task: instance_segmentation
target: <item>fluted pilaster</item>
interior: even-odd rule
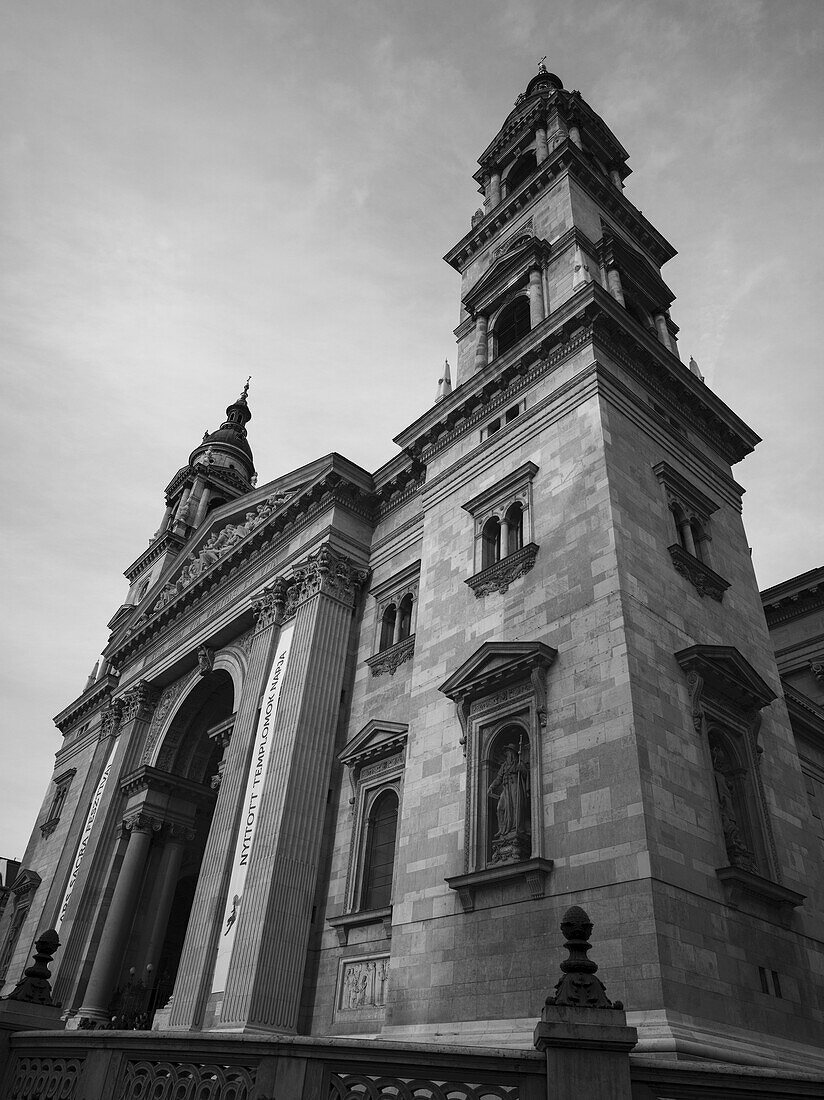
[[[296,1029],[308,942],[311,907],[321,849],[321,836],[333,757],[341,688],[354,600],[363,578],[342,558],[325,547],[295,573],[300,585],[295,595],[296,611],[291,653],[277,718],[271,760],[261,801],[257,833],[251,856],[221,1017],[222,1026],[292,1031]]]
[[[202,862],[176,982],[170,1024],[170,1028],[190,1030],[200,1027],[209,990],[220,933],[223,908],[230,879],[235,837],[239,826],[243,795],[254,739],[259,698],[267,675],[279,629],[285,594],[281,582],[277,582],[252,602],[252,609],[256,617],[256,630],[252,640],[248,666],[237,706],[233,734],[225,756],[225,762],[209,835]]]

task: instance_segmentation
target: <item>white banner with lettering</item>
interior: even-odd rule
[[[76,881],[79,869],[85,854],[93,826],[113,764],[117,746],[117,739],[115,739],[106,764],[93,796],[72,866],[67,886],[55,925],[55,930],[59,931],[66,913],[67,909]]]
[[[243,811],[237,837],[211,989],[211,993],[224,992],[250,857],[260,811],[262,793],[272,748],[271,733],[274,727],[294,631],[294,623],[283,630],[278,643],[259,718],[254,750],[251,759],[243,806]]]

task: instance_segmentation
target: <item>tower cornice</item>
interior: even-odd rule
[[[647,389],[669,405],[709,446],[731,464],[741,460],[760,442],[760,437],[678,359],[649,333],[596,282],[589,282],[511,350],[496,358],[394,438],[397,445],[425,462],[475,426],[499,406],[509,401],[590,341],[618,362]]]
[[[444,260],[458,272],[462,272],[473,258],[488,246],[489,241],[523,211],[526,206],[567,173],[571,173],[618,223],[647,250],[660,267],[678,252],[634,206],[615,185],[595,171],[587,162],[586,156],[568,138],[564,138],[524,184],[479,220],[461,240],[443,256]]]

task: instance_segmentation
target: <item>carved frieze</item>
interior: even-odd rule
[[[387,998],[389,981],[389,955],[380,955],[343,960],[339,974],[336,1013],[364,1012],[385,1007]]]
[[[679,544],[672,544],[668,549],[676,571],[690,582],[702,598],[707,595],[718,602],[722,602],[724,593],[730,586],[728,582],[698,559],[686,551]]]
[[[413,657],[415,645],[415,634],[397,643],[391,647],[367,659],[366,663],[369,667],[373,676],[377,676],[387,672],[393,675],[399,666]]]

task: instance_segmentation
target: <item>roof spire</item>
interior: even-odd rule
[[[438,380],[438,387],[436,399],[436,403],[438,403],[450,395],[452,391],[450,368],[448,361],[445,359],[444,367],[441,376]]]
[[[547,55],[544,55],[538,62],[538,74],[546,73],[547,71],[545,64],[547,60]]]

